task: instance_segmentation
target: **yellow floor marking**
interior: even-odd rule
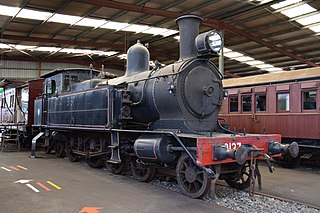
[[[17,167],[23,169],[23,170],[27,170],[29,169],[20,165],[17,165]]]
[[[50,181],[46,181],[47,183],[59,190],[62,189],[61,187],[57,185]]]

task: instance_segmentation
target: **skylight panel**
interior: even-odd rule
[[[51,17],[48,21],[49,22],[56,22],[60,23],[73,25],[74,24],[79,21],[82,17],[78,16],[67,15],[61,14],[55,14],[55,15]]]
[[[19,12],[20,8],[16,7],[13,7],[0,5],[0,15],[9,16],[14,16]]]
[[[238,52],[232,51],[228,52],[227,51],[224,55],[229,58],[233,58],[237,57],[244,56],[244,55]]]
[[[143,33],[147,34],[160,35],[166,32],[167,31],[169,30],[165,28],[154,27],[152,27],[142,32]]]
[[[254,58],[247,56],[244,56],[235,58],[234,59],[241,62],[252,61],[254,60]]]
[[[52,13],[47,12],[43,12],[34,10],[27,9],[23,9],[18,13],[17,17],[22,18],[30,19],[41,20],[45,20],[51,16],[52,16]]]
[[[24,50],[28,50],[36,48],[36,46],[24,45],[15,45],[14,47],[15,49]]]
[[[299,23],[303,25],[309,25],[315,23],[320,22],[320,14],[317,14],[307,17],[295,20]]]
[[[38,47],[34,49],[37,51],[51,52],[55,52],[61,49],[62,48],[54,47]]]
[[[280,68],[273,67],[269,68],[267,68],[264,70],[271,72],[284,71]]]
[[[127,59],[127,54],[122,54],[116,57],[119,57],[117,58],[123,59],[125,59],[123,60]]]
[[[179,31],[175,30],[169,30],[160,34],[161,36],[166,37],[179,33]]]
[[[282,2],[271,5],[271,6],[273,9],[277,9],[285,7],[289,5],[290,5],[303,1],[301,0],[285,0],[287,1],[282,1]]]
[[[289,17],[290,18],[291,18],[305,14],[316,11],[316,9],[307,4],[302,4],[304,5],[300,5],[296,7],[295,7],[285,10],[281,11],[281,13]]]
[[[259,65],[257,65],[255,66],[261,69],[272,68],[273,66],[269,64],[263,64]]]
[[[79,21],[80,22],[75,23],[75,25],[84,26],[96,28],[100,26],[101,26],[107,22],[106,20],[102,19],[96,19],[88,18],[84,18]]]
[[[104,52],[101,54],[100,55],[110,56],[114,55],[118,53],[117,51],[106,51],[108,52]]]
[[[125,28],[121,29],[123,31],[127,31],[132,32],[139,33],[151,27],[147,25],[145,25],[131,24]]]
[[[253,60],[255,61],[249,61],[245,63],[252,66],[253,66],[261,64],[264,64],[264,62],[257,60]]]
[[[318,25],[316,26],[308,28],[315,32],[320,32],[320,25]]]
[[[105,24],[100,27],[103,28],[117,30],[117,31],[122,29],[128,26],[129,25],[128,23],[116,22],[110,21]]]
[[[3,43],[2,43],[0,43],[0,49],[10,49],[13,48],[8,45]]]

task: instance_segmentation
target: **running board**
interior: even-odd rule
[[[37,134],[32,140],[31,152],[31,156],[29,157],[34,158],[36,158],[36,153],[35,155],[36,151],[36,144],[39,139],[46,133],[43,132],[41,132]]]

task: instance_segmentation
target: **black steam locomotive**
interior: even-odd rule
[[[127,51],[127,68],[124,76],[116,78],[102,78],[98,71],[86,69],[67,69],[57,70],[44,75],[44,93],[41,98],[35,101],[35,127],[40,127],[42,131],[34,141],[43,134],[48,152],[54,148],[57,157],[67,155],[71,161],[76,161],[81,157],[85,157],[91,167],[100,167],[104,165],[113,173],[122,174],[129,164],[133,175],[138,181],[150,181],[154,176],[157,169],[174,171],[182,192],[188,196],[195,198],[206,196],[209,190],[211,179],[224,179],[230,185],[237,188],[245,188],[249,186],[251,180],[247,173],[249,160],[253,158],[264,159],[270,156],[279,156],[283,153],[297,155],[298,150],[296,144],[284,146],[279,144],[280,135],[239,135],[231,133],[218,123],[218,115],[223,99],[222,75],[217,68],[208,58],[217,55],[222,45],[221,35],[215,31],[212,31],[198,35],[201,18],[193,15],[186,15],[177,19],[180,32],[180,57],[178,61],[165,67],[157,62],[153,69],[149,70],[149,53],[146,47],[138,42]]]

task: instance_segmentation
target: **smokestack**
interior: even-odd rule
[[[197,56],[197,52],[195,44],[195,39],[196,37],[199,33],[199,27],[202,22],[202,20],[199,16],[193,15],[184,15],[176,19],[176,23],[177,23],[179,27],[180,41],[180,56],[179,60],[182,60]]]

